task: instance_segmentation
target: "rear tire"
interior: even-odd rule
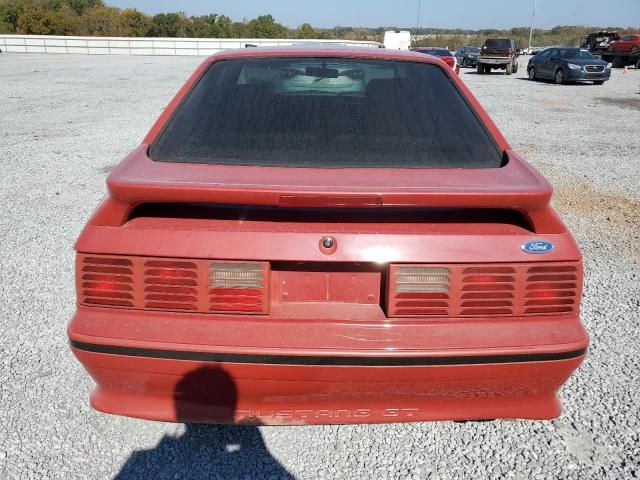
[[[506,65],[505,72],[506,75],[511,75],[513,72],[513,65],[510,63]]]
[[[534,81],[538,80],[537,79],[535,69],[535,67],[530,67],[528,71],[528,76],[529,80]]]
[[[564,73],[562,69],[558,69],[556,72],[555,77],[555,83],[559,85],[564,84],[565,82],[565,78]]]
[[[477,67],[477,74],[483,74],[484,72],[484,66],[482,64],[478,64]]]
[[[516,74],[518,72],[519,66],[519,62],[516,62],[514,65],[513,69],[513,73]]]

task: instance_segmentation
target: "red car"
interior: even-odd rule
[[[623,37],[620,40],[614,41],[610,44],[610,50],[614,52],[625,53],[640,52],[640,35],[636,34]]]
[[[455,56],[448,49],[432,47],[420,47],[413,50],[420,53],[431,55],[438,57],[446,63],[459,75],[460,71],[460,67]]]
[[[513,418],[548,419],[560,415],[558,390],[584,359],[589,339],[579,319],[583,263],[576,242],[550,205],[552,188],[543,177],[515,153],[465,85],[437,58],[416,53],[374,49],[292,48],[225,51],[206,60],[180,90],[142,142],[107,178],[108,194],[82,232],[76,244],[77,310],[68,328],[71,349],[97,383],[90,400],[95,409],[108,413],[165,421],[258,423],[275,425]]]

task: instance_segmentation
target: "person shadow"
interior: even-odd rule
[[[165,435],[155,448],[133,452],[115,478],[119,480],[146,479],[162,480],[187,479],[234,479],[247,480],[260,479],[287,480],[295,478],[270,454],[256,425],[240,425],[226,424],[234,421],[237,402],[237,390],[234,380],[225,370],[217,366],[197,368],[179,381],[174,391],[174,400],[177,421],[188,421],[185,433],[177,437]],[[204,421],[212,415],[222,423],[218,424],[193,423]]]

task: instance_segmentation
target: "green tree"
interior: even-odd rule
[[[119,9],[112,7],[103,7],[100,6],[89,9],[82,17],[84,26],[88,35],[97,36],[125,36],[125,29],[123,19],[120,14]]]
[[[88,10],[95,7],[104,7],[105,5],[102,0],[65,0],[64,4],[65,3],[78,15],[82,15]]]
[[[153,24],[151,17],[133,8],[129,8],[121,11],[120,15],[123,26],[125,36],[140,37],[148,36],[151,31]]]
[[[314,39],[318,37],[318,34],[311,24],[308,23],[304,23],[297,29],[295,34],[296,38],[301,39]]]
[[[229,38],[233,36],[232,21],[230,17],[223,15],[217,15],[215,22],[212,26],[211,37],[220,38]]]
[[[18,19],[23,10],[22,6],[17,1],[1,2],[0,5],[0,23],[5,25],[11,30],[6,33],[12,33],[16,31],[18,27]]]
[[[249,31],[248,24],[243,22],[233,22],[230,26],[230,33],[229,38],[245,38],[251,36]]]
[[[282,25],[276,22],[272,15],[262,15],[250,21],[247,26],[249,35],[254,38],[287,38],[288,29]]]
[[[54,35],[58,34],[54,12],[49,11],[37,6],[29,6],[23,10],[17,20],[17,30],[21,33],[39,35]]]
[[[189,21],[183,12],[174,12],[172,13],[163,13],[153,16],[152,21],[152,36],[157,37],[185,37]]]

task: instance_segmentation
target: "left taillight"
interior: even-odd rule
[[[226,313],[267,314],[269,310],[269,288],[270,266],[268,262],[253,262],[145,257],[78,254],[76,264],[76,286],[78,302],[82,305],[128,308],[145,310],[184,311],[207,313]]]
[[[78,258],[76,269],[77,275],[77,287],[78,301],[82,304],[127,307],[134,307],[133,263],[126,258],[112,257],[103,257],[87,255]]]

